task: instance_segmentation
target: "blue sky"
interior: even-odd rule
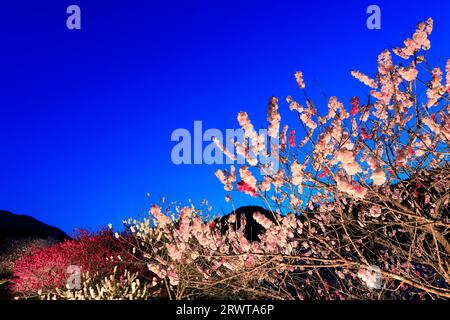
[[[224,201],[225,191],[213,175],[218,166],[198,165],[173,165],[170,156],[174,143],[170,141],[171,132],[178,128],[193,129],[194,120],[203,120],[203,128],[237,128],[237,111],[246,110],[257,128],[266,126],[266,106],[269,96],[276,95],[283,101],[287,95],[300,96],[292,73],[303,70],[310,95],[321,111],[326,105],[324,96],[336,95],[347,104],[352,95],[364,96],[367,90],[349,75],[354,68],[373,75],[377,56],[383,49],[398,45],[414,31],[416,23],[432,16],[436,23],[431,37],[433,57],[437,60],[449,58],[450,3],[446,1],[273,1],[153,1],[43,0],[38,1],[9,1],[1,6],[0,17],[0,208],[33,216],[69,232],[76,227],[98,228],[111,222],[119,226],[121,219],[144,214],[152,203],[162,197],[186,203],[191,198],[196,204],[206,197],[214,206],[214,212],[230,211],[230,205]],[[66,8],[73,3],[81,7],[83,29],[73,32],[66,28]],[[382,30],[366,29],[366,7],[375,3],[381,8]],[[235,205],[254,204],[260,202],[245,196],[237,196]],[[282,115],[290,115],[286,103],[280,103]]]

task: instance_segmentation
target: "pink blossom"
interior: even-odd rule
[[[246,137],[256,141],[257,137],[257,134],[246,112],[242,111],[238,113],[238,117],[237,117],[239,124],[244,131],[245,138]]]
[[[313,121],[310,114],[308,113],[302,113],[300,117],[300,118],[305,125],[312,130],[315,130],[317,128],[317,124]]]
[[[336,112],[339,111],[341,116],[341,119],[347,119],[349,116],[342,103],[338,101],[337,97],[334,96],[330,97],[328,104],[329,109],[327,117],[328,121],[336,116]]]
[[[425,125],[434,133],[438,135],[441,133],[441,126],[436,123],[437,122],[427,117],[424,117],[422,120]]]
[[[267,115],[267,119],[269,122],[268,134],[270,137],[277,138],[279,134],[281,117],[278,111],[278,100],[275,96],[270,99],[269,106]]]
[[[303,75],[302,72],[298,71],[295,73],[295,77],[297,81],[298,86],[302,89],[305,89],[305,84],[303,79]]]
[[[347,150],[343,149],[345,150],[340,150],[336,155],[336,160],[341,162],[344,169],[349,175],[354,175],[360,172],[361,172],[361,168],[359,164],[356,161],[353,151]]]
[[[378,168],[372,172],[372,178],[374,185],[379,185],[377,186],[383,185],[386,181],[386,175],[383,169],[382,168]]]
[[[378,89],[378,85],[375,81],[364,74],[358,71],[355,70],[350,73],[357,79],[368,86],[374,89]]]
[[[339,175],[336,179],[337,188],[338,190],[351,196],[356,199],[364,199],[367,193],[367,189],[361,186],[355,186],[347,182],[345,178],[343,177],[339,177]]]
[[[290,146],[294,148],[295,146],[295,130],[291,130],[290,132],[290,136],[289,141]]]
[[[329,173],[330,172],[328,168],[325,168],[319,176],[320,180],[321,179],[327,176]]]
[[[368,288],[373,289],[377,289],[379,288],[380,274],[376,272],[373,270],[366,268],[360,268],[357,274],[358,277],[365,283]]]
[[[183,256],[182,252],[179,250],[177,248],[174,244],[168,243],[166,244],[166,248],[168,252],[168,253],[171,258],[172,259],[176,261],[181,261]]]
[[[428,101],[427,106],[430,107],[436,104],[438,100],[443,94],[445,91],[445,89],[441,82],[442,80],[442,71],[438,68],[434,68],[432,72],[432,79],[429,84],[429,89],[428,87],[427,93]]]
[[[445,91],[448,93],[450,93],[450,59],[448,59],[446,65],[446,82]]]
[[[381,101],[377,101],[375,104],[375,112],[373,112],[374,116],[380,119],[381,120],[385,120],[385,122],[388,118],[388,115],[386,105]],[[373,96],[373,93],[372,94]]]
[[[403,79],[404,79],[409,82],[416,80],[418,74],[418,70],[413,65],[407,68],[401,68],[400,67],[399,72]]]
[[[369,134],[368,136],[366,129],[365,131],[365,128],[361,128],[361,135],[364,140],[369,140],[370,138]]]
[[[260,190],[263,191],[269,191],[271,186],[271,180],[269,176],[265,176],[263,180],[263,181],[260,182]]]
[[[263,215],[259,212],[255,212],[253,215],[253,217],[255,220],[257,222],[266,229],[270,229],[270,228],[272,225],[273,224],[272,221],[265,216]]]
[[[236,161],[237,160],[235,155],[228,150],[221,142],[220,140],[215,137],[213,137],[213,141],[224,154],[230,159],[234,161]]]
[[[374,158],[372,157],[370,157],[366,160],[372,170],[375,170],[378,166],[379,165],[377,160]]]
[[[240,191],[250,195],[254,197],[258,196],[257,195],[256,190],[248,185],[245,181],[240,181],[237,183],[238,189],[238,191]]]
[[[230,174],[227,170],[222,171],[221,169],[216,170],[215,174],[216,176],[224,186],[224,190],[228,191],[232,191],[233,189],[233,185],[232,183],[236,181],[235,167],[231,165],[231,170]]]
[[[292,178],[291,182],[296,186],[300,187],[302,185],[303,181],[303,172],[304,166],[300,164],[295,160],[292,164],[291,167],[292,174]]]
[[[170,284],[173,286],[177,286],[179,283],[179,277],[174,266],[170,266],[167,271],[167,276],[169,279]]]
[[[167,274],[165,270],[161,266],[160,264],[152,263],[148,263],[147,265],[148,269],[160,278],[162,279],[166,277]]]
[[[382,212],[381,207],[377,205],[374,205],[373,207],[372,205],[369,211],[369,215],[374,218],[377,218],[381,216]]]
[[[302,113],[304,110],[304,108],[295,101],[291,100],[291,97],[287,97],[289,98],[287,99],[290,104],[289,107],[291,111],[296,111],[300,113]]]
[[[407,162],[407,153],[405,148],[404,148],[397,152],[397,155],[395,161],[396,165],[400,166],[401,167],[405,166]]]
[[[249,194],[253,196],[256,196],[256,191],[257,189],[256,184],[256,180],[255,178],[250,171],[247,166],[241,166],[239,170],[240,175],[242,179],[242,181],[238,182],[238,190]]]
[[[380,74],[383,75],[389,75],[394,68],[391,55],[388,50],[384,50],[378,57],[378,69]]]
[[[159,206],[155,205],[154,204],[151,208],[150,212],[155,218],[159,225],[163,227],[171,223],[172,221],[169,217],[161,212],[161,208]]]
[[[409,59],[412,55],[416,53],[422,48],[425,50],[429,50],[430,46],[430,42],[428,39],[428,37],[431,33],[433,26],[433,20],[430,18],[425,22],[418,24],[416,31],[413,35],[412,39],[406,39],[404,42],[405,46],[402,48],[397,48],[393,50],[394,53],[401,57],[405,59]]]
[[[352,106],[350,114],[353,116],[354,116],[358,113],[359,109],[359,98],[357,97],[353,97],[351,100],[351,104]]]

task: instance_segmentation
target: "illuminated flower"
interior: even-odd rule
[[[303,75],[302,72],[298,71],[295,73],[295,77],[298,85],[301,89],[305,89],[305,84],[303,79]]]
[[[372,172],[372,179],[374,184],[379,186],[384,184],[386,181],[386,175],[383,169],[382,168],[378,168]]]
[[[272,225],[273,224],[272,221],[265,216],[263,215],[259,212],[255,212],[253,215],[253,217],[255,220],[257,222],[266,229],[270,229],[270,228]]]
[[[248,185],[245,181],[240,181],[237,183],[238,189],[238,191],[240,191],[250,195],[254,197],[258,196],[257,195],[256,190]]]
[[[446,69],[446,84],[445,91],[448,93],[450,93],[450,59],[447,60]]]
[[[291,130],[290,133],[289,141],[289,145],[294,148],[295,146],[295,130]]]
[[[416,80],[418,74],[418,70],[416,69],[414,65],[411,66],[407,68],[401,68],[400,67],[399,72],[402,78],[409,82]]]
[[[351,104],[352,106],[350,114],[353,116],[354,116],[358,113],[359,109],[359,98],[357,97],[353,97],[351,100]]]
[[[270,137],[277,138],[279,134],[281,117],[278,111],[278,100],[275,96],[270,99],[267,116],[267,119],[269,123],[268,134]]]
[[[380,285],[381,277],[380,273],[368,268],[360,268],[357,274],[358,277],[365,283],[368,288],[373,289],[378,289]]]
[[[350,73],[357,79],[368,86],[374,89],[378,89],[378,85],[375,81],[364,74],[358,71],[355,70]]]

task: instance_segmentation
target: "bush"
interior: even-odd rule
[[[120,265],[120,259],[127,260],[130,256],[126,249],[126,245],[116,239],[112,231],[106,229],[90,235],[86,230],[79,230],[74,240],[70,240],[45,248],[37,248],[17,259],[14,264],[13,273],[13,281],[12,289],[15,293],[19,293],[26,296],[35,296],[39,290],[44,293],[52,292],[57,288],[65,288],[68,277],[67,271],[68,267],[72,265],[79,266],[81,271],[94,273],[103,276],[110,273],[116,265]]]
[[[54,293],[51,294],[41,295],[41,299],[46,300],[147,300],[152,294],[152,285],[139,279],[140,277],[139,273],[135,273],[133,274],[126,270],[119,276],[118,275],[117,267],[115,267],[111,274],[103,278],[98,273],[92,276],[88,273],[84,273],[83,277],[82,289],[78,290],[61,289],[56,288]]]
[[[57,241],[51,238],[46,239],[36,238],[9,238],[1,245],[0,264],[0,276],[4,276],[9,277],[13,271],[14,266],[14,262],[22,256],[38,248],[43,248],[48,247],[57,243]]]

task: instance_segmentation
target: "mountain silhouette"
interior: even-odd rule
[[[257,212],[261,213],[263,215],[275,223],[276,222],[275,218],[278,214],[263,208],[259,206],[243,206],[215,220],[216,224],[220,228],[222,232],[226,232],[230,226],[235,230],[240,228],[241,224],[241,219],[244,218],[246,222],[244,230],[245,237],[250,241],[257,241],[259,240],[258,236],[264,233],[265,229],[253,218],[253,214]],[[231,224],[228,221],[229,216],[234,214],[236,215],[236,222]]]
[[[71,238],[66,233],[56,227],[50,226],[31,217],[26,215],[19,215],[6,211],[0,210],[0,244],[4,241],[9,238],[52,238],[58,241],[62,241]]]

